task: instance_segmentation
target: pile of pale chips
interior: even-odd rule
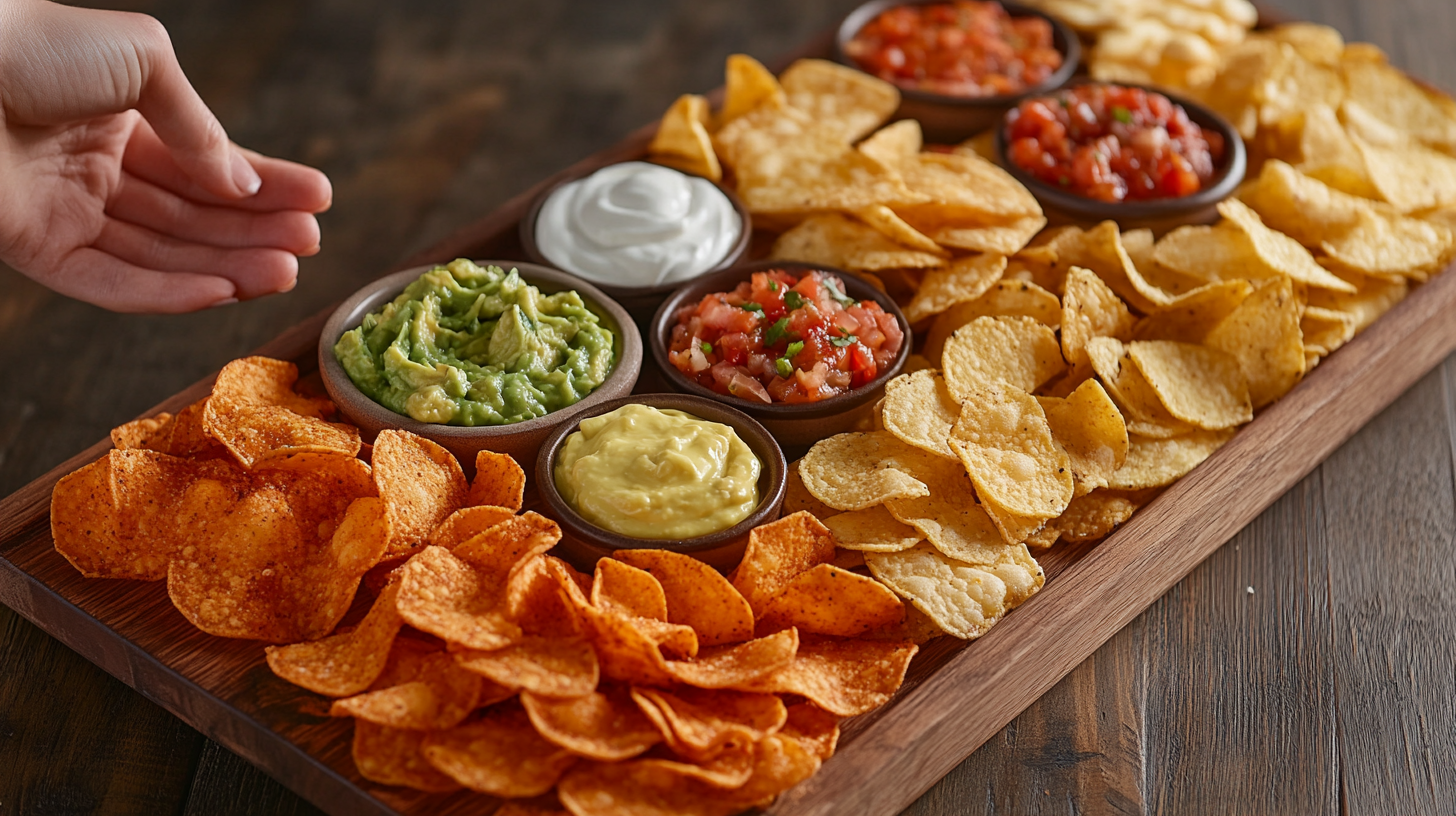
[[[1237,2],[1110,11],[1115,4],[1060,0],[1053,9],[1113,46],[1126,34],[1113,19],[1145,33],[1158,25],[1198,32],[1218,54],[1150,76],[1159,83],[1202,88],[1254,144],[1251,180],[1219,208],[1219,224],[1179,228],[1159,238],[1146,229],[1121,232],[1115,223],[1048,229],[1031,195],[965,143],[950,154],[924,151],[917,123],[904,120],[876,130],[894,110],[892,86],[813,60],[797,62],[777,83],[751,59],[731,58],[725,112],[712,121],[703,100],[685,96],[663,122],[667,133],[676,113],[697,109],[698,147],[750,203],[758,226],[781,231],[772,256],[836,266],[884,283],[925,338],[907,373],[890,382],[866,432],[821,440],[797,465],[786,509],[808,511],[824,521],[845,551],[859,551],[868,570],[922,613],[921,632],[975,638],[1041,588],[1044,578],[1032,551],[1104,537],[1164,488],[1202,462],[1260,409],[1287,393],[1307,372],[1456,256],[1456,137],[1456,104],[1413,83],[1368,46],[1347,46],[1331,30],[1298,24],[1244,37],[1253,12]],[[1138,53],[1167,57],[1147,40]],[[1086,5],[1080,18],[1063,7]]]
[[[562,535],[556,524],[534,513],[500,516],[492,527],[453,522],[481,507],[459,510],[430,536],[431,544],[398,568],[358,627],[322,640],[268,649],[268,663],[280,677],[334,699],[331,714],[356,718],[353,757],[362,776],[373,781],[439,793],[464,788],[505,798],[531,798],[531,813],[565,809],[578,816],[684,813],[726,815],[764,804],[814,772],[835,750],[839,720],[883,705],[899,687],[916,647],[900,601],[878,582],[832,565],[835,539],[812,515],[799,512],[753,530],[742,565],[727,579],[690,556],[659,550],[622,551],[598,562],[591,577],[546,553]]]
[[[893,85],[852,69],[822,60],[799,60],[777,79],[754,59],[737,54],[728,59],[724,106],[714,118],[704,97],[682,96],[668,111],[648,151],[653,159],[734,187],[753,215],[755,227],[783,232],[773,247],[772,258],[824,264],[866,276],[895,292],[906,292],[958,265],[986,263],[985,256],[1006,256],[1023,247],[1046,223],[1036,199],[1004,171],[966,147],[949,153],[923,152],[919,124],[904,120],[877,131],[897,109],[901,95]]]
[[[1086,60],[1090,75],[1096,80],[1188,88],[1201,87],[1211,81],[1219,67],[1221,50],[1240,44],[1258,19],[1257,9],[1247,0],[1028,0],[1027,4],[1064,21],[1090,42]]]

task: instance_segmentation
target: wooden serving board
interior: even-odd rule
[[[770,814],[894,814],[902,810],[1155,601],[1456,348],[1456,274],[1435,278],[1322,363],[1293,392],[1258,416],[1225,446],[1100,543],[1058,548],[1041,559],[1048,578],[1044,589],[977,641],[968,644],[945,637],[928,643],[911,666],[905,685],[890,705],[846,723],[838,754],[815,776],[781,796]],[[350,757],[350,721],[328,718],[326,700],[278,679],[266,668],[261,644],[206,636],[186,622],[170,603],[163,583],[85,579],[54,551],[49,526],[50,491],[61,476],[101,456],[111,445],[105,439],[0,502],[0,601],[206,735],[252,762],[330,814],[483,813],[493,801],[478,794],[430,795],[371,783],[359,777]],[[535,194],[554,180],[550,178],[398,268],[457,257],[521,258],[515,228]],[[256,353],[293,360],[306,372],[314,370],[317,338],[327,312],[292,328]],[[594,167],[643,155],[655,123],[577,166]],[[148,411],[174,410],[208,393],[209,377]],[[825,53],[828,40],[804,48],[806,54]],[[644,369],[645,387],[656,379]]]

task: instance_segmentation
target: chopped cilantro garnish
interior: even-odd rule
[[[1133,124],[1133,117],[1131,113],[1126,107],[1116,106],[1113,109],[1113,115],[1116,120],[1124,124]]]
[[[711,354],[713,351],[713,347],[711,343],[707,342],[701,342],[700,347],[701,351],[705,354]]]
[[[836,347],[843,348],[849,346],[858,340],[857,336],[852,334],[845,334],[844,336],[836,338],[831,338],[830,343]]]
[[[760,304],[751,301],[743,304],[739,307],[745,310],[762,314],[764,310]]]
[[[789,344],[786,349],[782,359],[791,360],[804,349],[804,343],[801,341],[796,341]]]
[[[775,367],[778,374],[782,377],[786,378],[792,375],[793,369],[792,364],[786,359],[780,358],[775,361]]]
[[[788,334],[788,318],[786,317],[778,320],[766,330],[764,341],[765,346],[771,347],[776,344]]]
[[[770,281],[769,286],[770,290],[775,292],[779,291],[779,285],[777,281]]]
[[[800,293],[794,290],[790,290],[784,293],[784,301],[787,308],[792,311],[803,307],[807,302]]]
[[[854,305],[858,302],[847,296],[841,288],[835,279],[826,277],[823,281],[823,285],[827,290],[832,298],[846,308]]]

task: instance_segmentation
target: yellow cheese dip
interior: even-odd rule
[[[582,517],[608,530],[628,536],[650,539],[686,539],[724,530],[748,517],[758,505],[757,481],[763,466],[744,441],[727,425],[706,421],[677,410],[630,404],[603,415],[581,421],[579,430],[568,437],[559,454],[554,476],[560,494]]]

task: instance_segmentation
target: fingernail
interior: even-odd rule
[[[231,297],[227,298],[221,299],[211,304],[208,308],[216,308],[238,303],[240,301],[235,297]]]
[[[231,158],[233,180],[238,188],[247,196],[252,196],[260,190],[262,183],[260,176],[241,152],[233,149]]]

